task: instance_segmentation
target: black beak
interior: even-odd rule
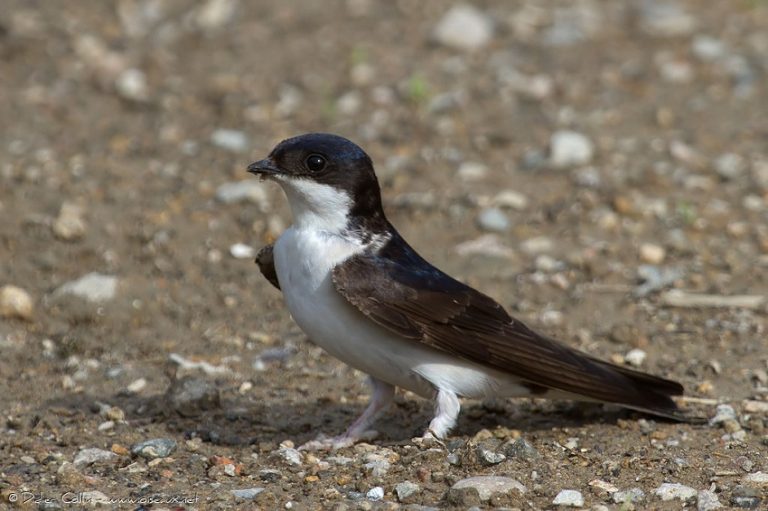
[[[252,174],[266,176],[273,175],[281,173],[280,169],[277,167],[271,158],[267,158],[258,161],[251,164],[247,167],[247,171]]]

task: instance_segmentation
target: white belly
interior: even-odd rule
[[[431,397],[437,388],[443,388],[465,397],[512,396],[524,396],[529,394],[528,388],[518,384],[516,379],[504,373],[462,360],[413,340],[404,339],[375,324],[347,302],[333,287],[331,272],[336,265],[364,248],[360,245],[350,242],[339,237],[298,230],[291,226],[275,243],[274,256],[276,271],[286,304],[295,321],[311,340],[345,363],[376,378],[406,389],[424,397]]]

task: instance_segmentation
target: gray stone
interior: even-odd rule
[[[745,509],[758,509],[761,501],[761,492],[754,488],[746,486],[737,486],[732,492],[730,501],[733,506]]]
[[[300,466],[303,462],[303,457],[301,452],[294,448],[282,447],[275,452],[276,457],[280,459],[290,466]]]
[[[584,135],[580,133],[568,130],[561,130],[554,133],[550,139],[550,161],[551,165],[557,168],[565,168],[582,165],[586,165],[592,161],[594,154],[594,146],[590,139]]]
[[[528,441],[521,437],[513,441],[507,443],[503,446],[503,450],[506,456],[510,458],[526,459],[529,460],[536,459],[540,457],[539,453]]]
[[[31,296],[23,289],[19,287],[11,285],[0,286],[0,317],[13,317],[28,320],[32,319],[34,307]]]
[[[115,81],[115,89],[120,96],[131,101],[142,102],[149,100],[149,89],[145,73],[141,69],[129,68],[122,71],[117,77]]]
[[[94,463],[113,461],[112,460],[118,457],[115,453],[103,449],[95,448],[86,448],[78,452],[73,461],[73,462],[76,467],[80,467],[90,465]]]
[[[250,202],[260,206],[261,212],[267,212],[269,208],[269,195],[264,185],[253,178],[247,180],[224,183],[218,187],[215,196],[218,201],[228,204],[243,202]]]
[[[173,410],[185,417],[195,417],[206,411],[212,410],[220,408],[220,396],[218,388],[206,380],[190,376],[174,380],[166,392],[165,396],[168,403]]]
[[[640,12],[640,24],[642,29],[651,36],[662,37],[670,37],[686,35],[692,33],[696,26],[696,20],[689,14],[684,9],[677,1],[651,0],[644,0]]]
[[[198,8],[195,20],[198,26],[205,30],[214,30],[224,26],[232,20],[237,10],[238,0],[208,0]]]
[[[662,267],[651,265],[640,265],[637,270],[638,277],[644,282],[633,290],[634,294],[641,297],[662,289],[672,284],[677,280],[684,276],[684,272],[681,268]]]
[[[730,405],[725,404],[721,404],[717,406],[715,416],[708,421],[710,426],[718,425],[730,420],[737,420],[737,416],[734,408]]]
[[[719,500],[717,494],[712,491],[708,490],[703,490],[698,492],[697,499],[697,511],[713,511],[719,509],[723,507]]]
[[[421,489],[419,485],[415,483],[408,481],[403,482],[399,483],[395,486],[395,493],[399,502],[405,503],[410,497],[418,493]]]
[[[373,501],[378,501],[384,499],[384,489],[380,485],[369,490],[366,494],[366,499]]]
[[[74,241],[82,238],[86,232],[86,224],[83,218],[84,213],[83,208],[76,204],[69,202],[64,202],[61,207],[58,215],[51,225],[52,230],[55,236],[60,239],[66,241]]]
[[[726,180],[733,180],[737,179],[743,175],[747,169],[747,164],[743,157],[734,153],[725,153],[718,157],[714,162],[714,166],[715,170],[720,177]]]
[[[517,480],[507,477],[497,476],[476,476],[460,480],[452,486],[452,490],[460,490],[468,488],[476,489],[481,501],[487,501],[495,493],[508,494],[513,491],[523,494],[526,492],[525,486]]]
[[[101,274],[96,272],[87,274],[76,280],[66,283],[60,287],[54,292],[54,296],[69,295],[73,295],[92,302],[103,302],[111,300],[115,297],[118,284],[118,278],[114,276]]]
[[[692,43],[691,47],[693,55],[701,61],[710,62],[724,57],[726,53],[726,48],[724,43],[720,40],[707,35],[699,34],[694,37]]]
[[[612,501],[617,504],[633,503],[637,503],[642,502],[645,498],[645,493],[642,489],[638,488],[634,488],[624,491],[618,491],[612,494],[611,497]]]
[[[684,502],[695,501],[698,492],[693,488],[677,483],[664,483],[654,490],[654,494],[663,501],[680,500]]]
[[[486,465],[495,465],[504,461],[507,457],[502,453],[497,451],[498,441],[488,441],[484,442],[481,442],[476,448],[477,457],[480,462]]]
[[[131,452],[133,455],[142,457],[146,459],[164,458],[167,457],[176,450],[177,444],[173,439],[159,438],[144,441],[134,444],[131,448]]]
[[[265,488],[261,487],[253,487],[251,488],[239,489],[235,489],[231,490],[231,493],[235,498],[243,500],[251,500],[255,498],[259,494],[264,491]]]
[[[477,221],[480,228],[486,231],[499,232],[506,232],[510,227],[510,222],[506,214],[498,208],[492,207],[490,208],[486,208],[481,211],[478,217]]]
[[[768,473],[760,471],[746,475],[743,479],[743,482],[762,487],[768,487]]]
[[[554,499],[552,503],[557,506],[572,507],[583,507],[584,503],[583,495],[578,491],[569,489],[565,489],[560,491]]]
[[[211,135],[211,142],[216,146],[233,152],[240,153],[245,152],[248,148],[249,143],[248,138],[244,132],[238,130],[224,129],[216,129]]]
[[[440,20],[434,29],[433,36],[436,41],[445,46],[461,50],[475,50],[485,46],[489,43],[493,35],[493,27],[492,20],[483,13],[473,6],[466,4],[460,4],[452,7]]]

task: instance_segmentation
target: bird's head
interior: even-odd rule
[[[278,182],[287,195],[296,225],[331,232],[339,232],[362,219],[384,218],[381,202],[380,190],[371,159],[359,146],[340,136],[322,133],[311,133],[287,139],[278,144],[265,159],[255,162],[248,166],[248,172]]]

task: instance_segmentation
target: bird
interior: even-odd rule
[[[341,361],[368,375],[372,391],[368,406],[343,434],[333,437],[321,436],[303,446],[312,449],[339,449],[371,437],[373,424],[392,402],[397,387],[434,401],[435,412],[423,436],[441,442],[456,424],[462,398],[535,397],[611,403],[674,420],[684,420],[673,397],[684,393],[681,383],[603,361],[535,331],[511,315],[494,299],[455,279],[430,264],[409,245],[385,216],[380,188],[371,158],[357,145],[344,137],[326,133],[308,133],[283,140],[263,159],[248,165],[247,172],[279,184],[287,198],[294,222],[272,243],[257,253],[256,262],[265,278],[282,293],[287,310],[310,340]]]

